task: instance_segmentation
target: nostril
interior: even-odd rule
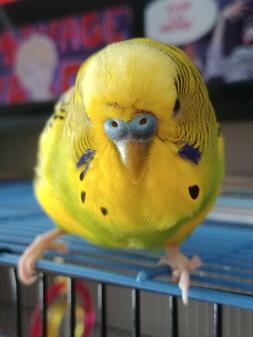
[[[139,122],[139,125],[145,125],[147,123],[147,119],[146,118],[142,118]]]
[[[152,138],[153,137],[156,131],[157,121],[156,117],[149,113],[140,113],[142,114],[138,114],[135,118],[133,118],[129,124],[129,128],[130,136],[133,140],[136,140],[142,142],[146,141]]]
[[[118,127],[118,123],[116,121],[112,121],[111,124],[112,127],[117,128]]]
[[[113,141],[117,141],[126,139],[128,135],[128,128],[125,122],[121,120],[115,119],[106,119],[104,123],[104,130],[107,136]]]

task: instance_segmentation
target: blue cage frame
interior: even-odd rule
[[[42,312],[42,336],[47,337],[47,274],[69,276],[68,300],[70,325],[69,337],[73,337],[75,328],[75,278],[93,281],[97,283],[98,307],[101,337],[107,337],[106,288],[108,284],[131,288],[132,314],[132,337],[141,337],[140,302],[141,291],[148,291],[163,294],[169,296],[169,313],[170,327],[167,336],[178,337],[178,318],[177,297],[181,296],[177,284],[170,282],[169,277],[170,272],[168,267],[156,265],[161,254],[148,251],[109,250],[96,247],[77,237],[65,235],[64,240],[68,246],[69,251],[65,254],[50,252],[46,254],[44,259],[38,261],[37,268],[40,274],[39,281],[39,290]],[[213,337],[222,337],[222,306],[226,305],[253,310],[253,269],[252,265],[253,257],[253,238],[252,215],[247,215],[253,208],[253,199],[243,196],[223,196],[218,199],[216,207],[204,224],[199,226],[192,235],[183,245],[183,251],[190,256],[197,254],[201,257],[204,263],[200,269],[192,274],[192,284],[189,294],[191,299],[213,303]],[[16,268],[20,254],[36,235],[50,229],[53,225],[40,209],[34,198],[31,183],[25,182],[16,183],[0,183],[0,265],[13,269],[15,289],[16,313],[16,336],[22,337],[21,304],[21,289],[17,274]],[[64,264],[54,261],[55,256],[64,258]],[[236,214],[240,215],[241,222],[237,220]]]

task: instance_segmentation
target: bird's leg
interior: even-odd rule
[[[171,245],[166,248],[166,255],[160,259],[160,264],[165,264],[170,266],[172,270],[172,274],[174,279],[179,281],[178,284],[182,292],[182,300],[185,305],[188,303],[188,291],[190,284],[190,272],[196,269],[201,266],[202,262],[198,256],[193,256],[190,260],[188,257],[181,253],[179,246],[175,245]]]
[[[64,231],[60,229],[55,229],[44,234],[38,235],[30,245],[26,249],[21,256],[18,265],[18,272],[20,280],[25,284],[32,284],[37,278],[35,268],[36,261],[43,255],[44,251],[48,249],[61,251],[64,252],[67,250],[63,242],[56,242],[55,240],[60,236],[64,234]]]

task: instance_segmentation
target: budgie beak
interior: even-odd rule
[[[145,171],[145,159],[147,156],[151,142],[151,141],[144,142],[132,141],[128,141],[128,142],[121,144],[117,147],[120,154],[121,159],[124,165],[126,173],[128,177],[132,183],[136,184],[141,181],[144,175]]]
[[[121,160],[124,166],[127,175],[133,184],[137,184],[143,178],[145,171],[145,164],[151,143],[157,129],[157,118],[148,113],[142,113],[135,116],[131,121],[127,122],[116,119],[107,119],[104,124],[105,133],[115,145],[118,151]]]

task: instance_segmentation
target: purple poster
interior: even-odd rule
[[[210,83],[230,83],[253,80],[253,0],[158,0],[147,2],[144,15],[144,27],[146,35],[161,41],[174,44],[182,48],[192,59],[202,73],[206,81]]]
[[[133,35],[132,29],[133,25],[133,14],[130,8],[124,6],[120,6],[97,11],[86,12],[82,14],[74,16],[68,16],[58,19],[53,19],[49,21],[23,25],[12,30],[4,31],[0,33],[0,105],[34,101],[45,101],[53,99],[57,97],[66,89],[73,84],[77,71],[85,59],[96,50],[111,42],[129,38]]]

